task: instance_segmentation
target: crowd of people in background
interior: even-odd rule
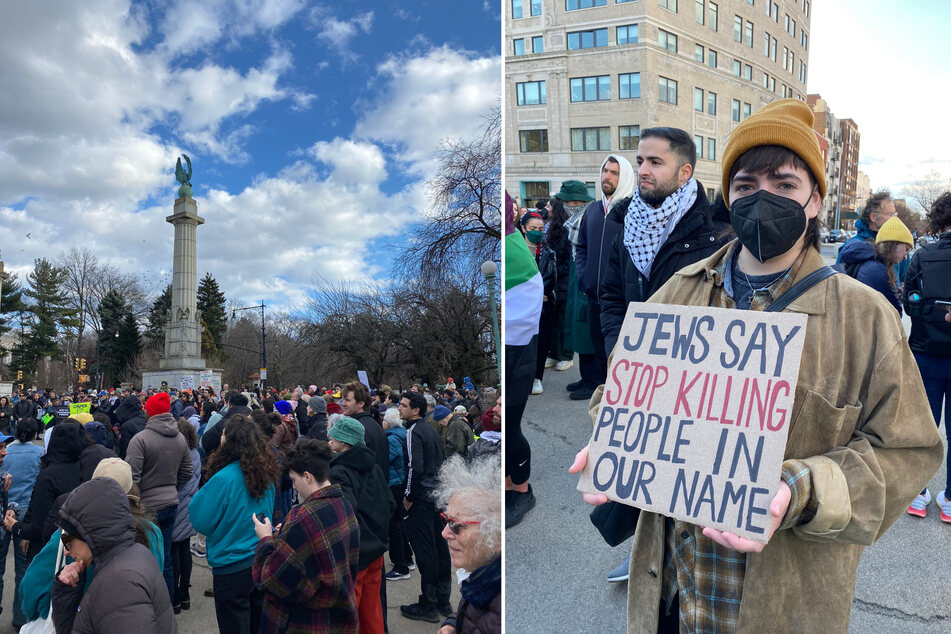
[[[206,558],[214,582],[203,594],[213,599],[219,630],[233,632],[331,631],[387,632],[386,583],[411,579],[410,570],[420,570],[419,601],[399,608],[404,618],[441,624],[440,632],[501,631],[501,511],[498,495],[501,467],[501,400],[495,388],[478,389],[467,377],[459,390],[451,377],[436,389],[420,383],[400,392],[385,385],[373,390],[359,381],[284,389],[252,387],[182,390],[160,386],[137,390],[131,384],[108,390],[22,390],[0,400],[3,523],[0,562],[14,545],[13,626],[48,620],[59,631],[177,631],[175,616],[192,607],[191,578],[193,558]],[[452,566],[462,569],[461,604],[450,604]]]

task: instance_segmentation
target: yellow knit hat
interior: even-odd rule
[[[722,159],[722,191],[725,203],[729,206],[729,185],[730,171],[735,161],[748,150],[755,147],[767,145],[776,145],[785,147],[796,153],[807,165],[817,181],[820,197],[824,198],[826,194],[825,163],[813,127],[814,117],[812,112],[805,102],[795,99],[784,99],[772,103],[748,117],[734,129],[729,138]]]
[[[893,216],[882,225],[876,237],[876,244],[889,241],[902,242],[914,247],[913,236],[909,230],[897,216]]]

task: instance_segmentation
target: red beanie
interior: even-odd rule
[[[147,399],[145,406],[145,410],[148,416],[150,417],[169,412],[170,410],[170,398],[168,394],[164,392],[159,392]]]
[[[340,405],[336,403],[330,403],[326,405],[328,415],[337,414],[342,414],[343,411]]]

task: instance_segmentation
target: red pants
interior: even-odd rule
[[[384,622],[380,598],[383,568],[383,556],[380,557],[363,570],[358,573],[355,583],[355,597],[358,608],[359,626],[360,634],[384,634]]]

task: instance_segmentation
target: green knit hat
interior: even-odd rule
[[[354,446],[365,440],[365,429],[359,421],[349,417],[338,418],[328,433],[330,437],[340,442]]]

